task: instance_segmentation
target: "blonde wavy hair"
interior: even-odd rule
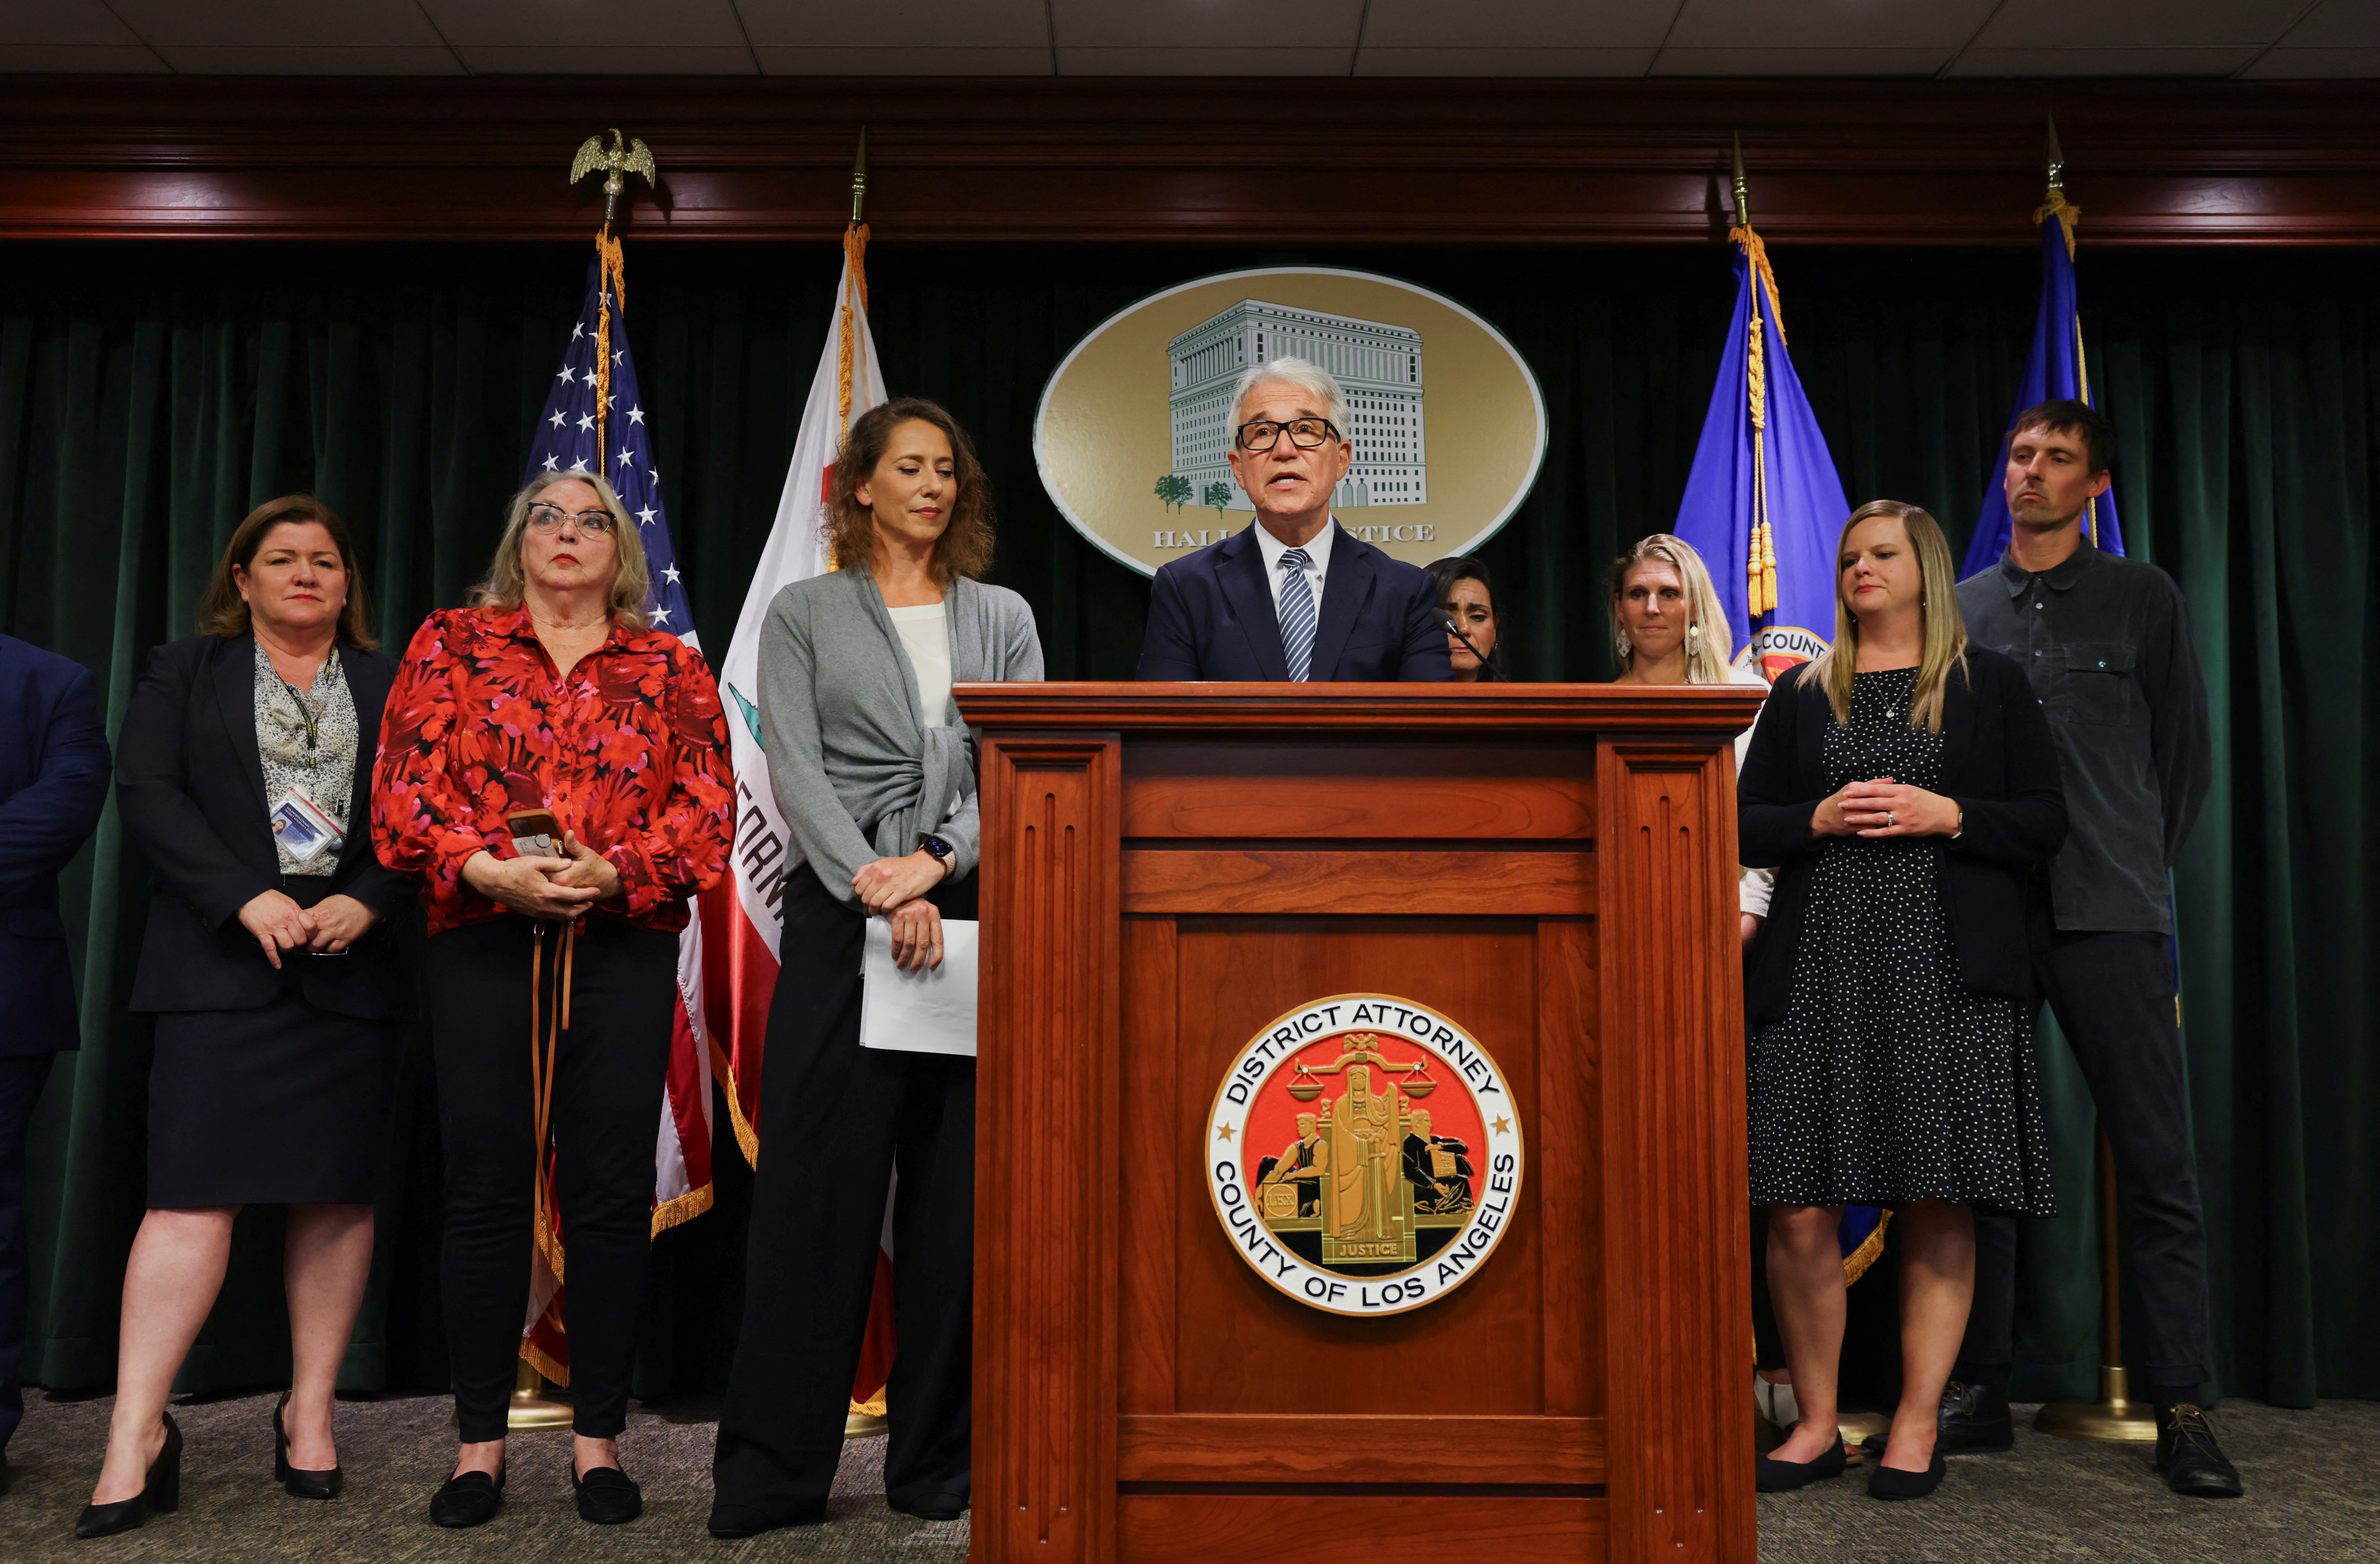
[[[1686,641],[1688,684],[1727,684],[1731,637],[1715,584],[1696,549],[1671,534],[1656,533],[1640,540],[1629,552],[1615,559],[1611,567],[1608,605],[1619,669],[1625,673],[1633,665],[1634,649],[1625,631],[1619,608],[1630,575],[1645,564],[1663,564],[1675,573],[1682,586],[1688,627]]]
[[[520,608],[526,588],[522,555],[529,508],[548,490],[564,481],[576,480],[590,487],[613,519],[612,533],[615,545],[615,569],[607,599],[611,617],[624,627],[640,632],[650,627],[644,608],[650,596],[650,575],[639,532],[613,487],[600,474],[567,471],[540,473],[509,501],[505,525],[487,575],[467,596],[468,607]]]
[[[1849,726],[1858,646],[1858,624],[1841,591],[1842,560],[1849,533],[1865,521],[1880,516],[1899,519],[1920,566],[1923,647],[1915,692],[1908,709],[1908,723],[1940,733],[1948,675],[1954,664],[1965,677],[1966,637],[1957,592],[1957,573],[1946,539],[1937,520],[1922,507],[1900,502],[1878,499],[1855,509],[1840,531],[1837,543],[1836,633],[1832,646],[1799,671],[1799,677],[1815,682],[1826,696],[1839,726]]]

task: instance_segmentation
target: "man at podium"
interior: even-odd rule
[[[1239,384],[1230,463],[1235,479],[1254,503],[1257,524],[1159,569],[1137,677],[1163,681],[1444,681],[1451,673],[1433,576],[1350,535],[1330,515],[1331,495],[1354,460],[1344,396],[1333,375],[1303,358],[1282,358],[1249,369]]]

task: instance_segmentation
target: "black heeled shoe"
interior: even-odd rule
[[[504,1476],[501,1470],[492,1479],[485,1472],[470,1471],[453,1475],[435,1494],[430,1503],[430,1517],[437,1526],[453,1529],[475,1527],[492,1520],[501,1508]]]
[[[273,1429],[275,1443],[274,1477],[290,1496],[324,1501],[337,1497],[343,1485],[343,1469],[335,1464],[330,1469],[298,1469],[289,1463],[288,1455],[291,1446],[285,1431],[283,1414],[291,1398],[291,1392],[285,1392],[273,1411]]]
[[[633,1521],[641,1514],[641,1488],[616,1466],[591,1467],[582,1475],[572,1470],[571,1484],[580,1517],[592,1524],[615,1524]]]
[[[1925,1470],[1912,1472],[1883,1466],[1880,1462],[1871,1467],[1868,1486],[1869,1496],[1879,1499],[1895,1500],[1925,1498],[1934,1493],[1943,1480],[1947,1469],[1945,1459],[1937,1448]]]
[[[1803,1463],[1776,1460],[1764,1456],[1755,1456],[1755,1481],[1758,1493],[1793,1492],[1812,1482],[1839,1476],[1846,1470],[1847,1461],[1841,1440],[1838,1436],[1821,1454]]]
[[[89,1504],[76,1522],[75,1537],[86,1540],[114,1535],[141,1525],[150,1513],[170,1513],[177,1509],[181,1457],[183,1442],[177,1426],[169,1412],[162,1415],[167,1437],[149,1469],[142,1492],[133,1497],[105,1504]]]

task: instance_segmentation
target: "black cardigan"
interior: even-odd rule
[[[412,1012],[412,987],[393,923],[411,899],[411,882],[379,865],[370,837],[370,795],[378,733],[396,664],[388,655],[340,646],[343,668],[358,722],[358,746],[346,835],[324,894],[346,893],[374,909],[382,917],[344,956],[285,953],[276,974],[236,914],[258,893],[285,887],[270,827],[254,721],[254,639],[198,636],[156,649],[128,703],[116,745],[117,801],[124,827],[152,867],[152,894],[130,1008],[138,1012],[254,1009],[273,1001],[293,969],[307,999],[326,1011],[368,1019],[405,1019]]]
[[[2032,968],[2034,935],[2043,915],[2039,878],[2031,867],[2054,856],[2066,839],[2068,820],[2053,734],[2022,669],[1998,652],[1969,647],[1964,674],[1955,665],[1946,679],[1941,787],[1963,810],[1962,834],[1944,843],[1942,890],[1958,951],[1961,978],[1970,988],[2032,1000],[2037,997]],[[1755,1025],[1779,1017],[1786,1008],[1806,907],[1811,870],[1826,840],[1812,835],[1813,812],[1829,794],[1823,759],[1824,734],[1835,719],[1822,689],[1797,670],[1779,679],[1760,713],[1738,783],[1740,853],[1744,866],[1780,869],[1770,910],[1751,953],[1746,989],[1747,1016]]]

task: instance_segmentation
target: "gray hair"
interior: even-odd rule
[[[1293,357],[1282,357],[1251,367],[1240,376],[1232,403],[1234,424],[1249,394],[1259,385],[1274,382],[1291,383],[1320,401],[1324,414],[1340,431],[1342,440],[1352,438],[1344,396],[1339,382],[1328,370],[1307,360]]]

